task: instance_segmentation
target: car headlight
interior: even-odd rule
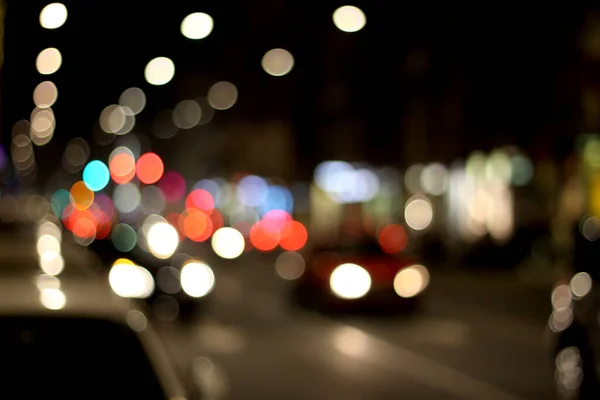
[[[113,291],[119,296],[127,298],[148,298],[153,292],[155,287],[154,278],[148,270],[135,264],[129,260],[125,259],[118,259],[108,273],[109,283]]]
[[[401,297],[406,298],[413,297],[422,292],[429,284],[429,273],[426,267],[422,265],[413,265],[399,271],[396,275],[393,283],[395,292]]]
[[[356,264],[348,263],[344,263],[335,268],[330,277],[329,282],[332,292],[337,296],[344,299],[357,299],[366,295],[371,287],[371,277],[368,271],[364,268]]]

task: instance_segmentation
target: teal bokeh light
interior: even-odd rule
[[[70,192],[64,189],[60,189],[53,193],[51,200],[51,208],[55,216],[62,219],[64,216],[63,214],[65,209],[71,204],[71,197]]]
[[[106,164],[99,160],[94,160],[89,163],[85,166],[83,173],[83,180],[87,187],[91,190],[95,192],[99,191],[105,188],[109,182],[110,178],[110,173],[108,168]]]

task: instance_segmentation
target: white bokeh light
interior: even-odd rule
[[[215,278],[213,271],[208,265],[200,262],[193,261],[185,264],[182,268],[180,278],[183,291],[190,296],[197,298],[202,297],[211,292],[214,286]]]
[[[393,283],[395,292],[401,297],[406,298],[411,298],[422,292],[429,284],[429,273],[426,267],[419,265],[415,265],[408,267],[401,270],[396,274]]]
[[[187,38],[196,40],[205,38],[210,35],[212,31],[214,26],[214,22],[211,16],[205,13],[200,12],[196,12],[188,15],[183,20],[180,28],[183,35]]]
[[[294,59],[292,55],[289,51],[280,48],[276,48],[269,51],[263,56],[262,61],[262,66],[265,71],[270,75],[275,76],[283,76],[289,73],[292,69],[294,65]]]
[[[245,240],[243,235],[239,231],[234,228],[228,227],[224,227],[217,230],[214,234],[211,241],[212,247],[216,254],[221,257],[227,259],[234,259],[238,257],[243,253],[245,246]]]
[[[429,227],[433,220],[433,209],[431,203],[424,197],[415,196],[407,201],[405,208],[405,220],[408,226],[414,230],[418,231],[423,230]]]
[[[372,281],[369,272],[359,265],[350,263],[339,265],[332,273],[329,281],[332,292],[337,296],[344,299],[357,299],[366,295],[370,290]]]
[[[48,29],[56,29],[62,26],[66,21],[68,16],[68,12],[66,6],[61,3],[52,3],[45,6],[40,13],[39,19],[41,27]]]
[[[40,301],[42,305],[46,308],[50,310],[59,310],[65,307],[66,303],[66,297],[63,291],[57,288],[45,288],[40,291]]]
[[[179,244],[179,235],[176,229],[168,223],[159,222],[151,226],[147,234],[148,247],[153,255],[158,258],[165,259],[173,255]]]
[[[39,73],[43,75],[49,75],[54,73],[58,71],[62,64],[62,56],[59,50],[55,48],[46,48],[39,53],[36,60],[36,67]]]
[[[117,260],[109,272],[109,283],[113,291],[119,296],[127,298],[147,298],[153,293],[155,286],[154,280],[150,272],[144,268],[136,265],[128,260]]]
[[[336,27],[342,31],[351,33],[359,31],[365,26],[366,22],[366,16],[362,10],[354,6],[346,5],[348,6],[343,6],[335,10],[333,14],[333,20]]]
[[[175,66],[172,60],[166,57],[158,57],[151,60],[147,65],[145,69],[145,78],[147,82],[153,85],[164,85],[171,81],[174,76],[175,72]]]

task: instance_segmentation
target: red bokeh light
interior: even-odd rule
[[[186,199],[186,208],[190,209],[194,208],[202,211],[208,214],[212,213],[215,206],[215,202],[213,197],[210,192],[203,189],[196,189],[189,193]]]
[[[168,171],[162,178],[158,183],[159,187],[162,191],[165,196],[166,200],[170,203],[178,202],[180,200],[184,197],[186,189],[186,184],[184,178],[178,173],[174,171]]]
[[[271,251],[275,249],[279,243],[280,236],[280,232],[269,227],[264,221],[259,221],[252,225],[249,234],[250,241],[253,246],[257,249],[261,251]]]
[[[280,239],[279,244],[283,249],[290,251],[296,251],[302,249],[306,245],[308,238],[308,234],[307,230],[301,222],[297,221],[287,221],[282,231]]]
[[[405,249],[408,243],[408,235],[405,228],[401,225],[397,224],[389,224],[382,228],[379,234],[378,240],[381,247],[383,251],[390,254],[394,254],[399,253]]]

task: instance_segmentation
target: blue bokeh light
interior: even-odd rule
[[[83,180],[87,187],[91,190],[95,192],[99,191],[103,189],[108,185],[110,178],[110,174],[109,169],[106,164],[99,160],[94,160],[89,163],[85,166],[83,173]]]
[[[267,196],[264,202],[259,205],[259,211],[261,216],[272,210],[281,210],[285,211],[291,215],[293,211],[293,197],[289,189],[283,186],[274,185],[269,188]]]

